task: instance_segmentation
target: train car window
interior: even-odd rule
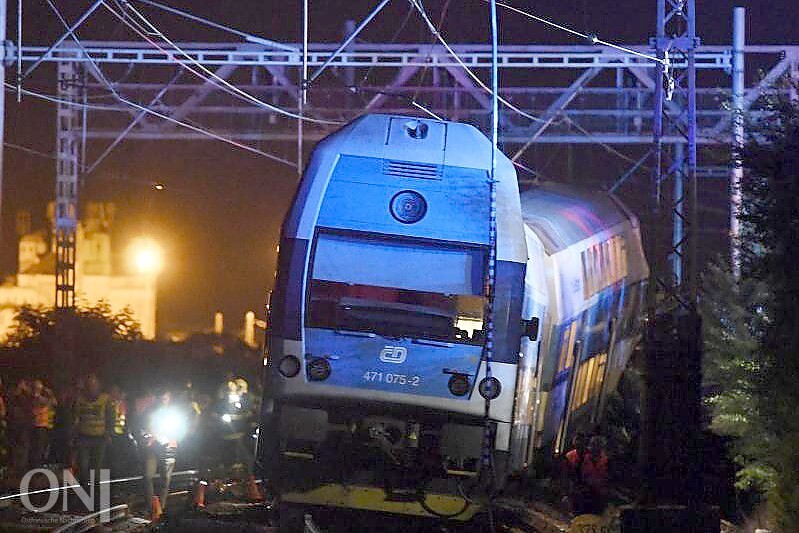
[[[581,400],[587,377],[588,361],[586,361],[579,366],[577,375],[571,400],[571,412],[582,406]]]
[[[643,305],[643,299],[645,295],[644,284],[639,283],[628,286],[625,291],[625,307],[624,314],[625,322],[623,332],[622,332],[625,337],[633,334],[638,331],[641,319],[641,309]]]
[[[591,286],[591,277],[590,266],[591,264],[588,255],[590,248],[587,250],[583,250],[583,252],[579,255],[583,262],[583,297],[588,298],[593,294],[593,290]]]
[[[574,355],[574,348],[576,337],[577,322],[573,320],[573,322],[562,327],[561,337],[558,346],[560,350],[558,361],[558,365],[556,374],[572,366]]]
[[[581,384],[579,405],[581,406],[587,403],[591,393],[596,363],[596,358],[594,357],[584,363],[585,369],[583,379]]]
[[[620,273],[621,278],[627,277],[628,273],[628,259],[626,251],[626,241],[621,237],[618,238],[619,247],[619,251],[620,255],[619,264],[622,270]]]
[[[590,399],[599,394],[604,380],[605,370],[607,363],[607,353],[602,353],[591,357],[582,363],[579,368],[571,404],[571,411],[575,411],[588,403]]]
[[[591,395],[594,396],[600,394],[603,382],[604,382],[605,370],[607,363],[607,353],[603,353],[596,357],[596,362],[594,376],[592,383],[592,390]]]
[[[483,341],[483,324],[484,298],[478,296],[445,294],[318,280],[310,280],[309,309],[307,326],[327,329],[368,332],[390,337],[424,338],[458,343],[479,344]]]
[[[616,235],[607,240],[589,247],[581,253],[584,283],[584,298],[590,298],[605,288],[618,282],[627,276],[627,259],[624,239],[621,235]]]

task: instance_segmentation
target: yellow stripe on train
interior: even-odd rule
[[[387,500],[385,490],[376,487],[333,484],[327,484],[309,491],[299,492],[289,492],[281,495],[281,501],[288,503],[337,507],[424,517],[436,517],[442,515],[461,521],[469,521],[481,508],[480,503],[469,503],[459,496],[443,494],[428,493],[425,498],[424,506],[418,501],[407,501]],[[429,512],[426,508],[438,514]]]

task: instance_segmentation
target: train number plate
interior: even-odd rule
[[[375,383],[384,383],[401,387],[419,387],[422,381],[420,376],[376,371],[366,371],[362,378],[364,382]]]

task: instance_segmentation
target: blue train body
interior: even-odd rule
[[[635,303],[647,274],[635,218],[610,197],[584,198],[556,187],[541,186],[520,195],[513,165],[500,153],[495,178],[497,197],[497,260],[494,308],[495,340],[491,374],[499,383],[488,414],[478,386],[487,377],[484,357],[485,285],[489,240],[490,142],[469,125],[398,116],[365,115],[321,142],[315,149],[283,229],[275,287],[270,302],[270,332],[263,416],[257,462],[287,500],[425,515],[437,514],[424,497],[407,499],[397,495],[435,493],[445,510],[458,509],[462,480],[478,476],[481,457],[490,454],[500,475],[526,468],[542,449],[557,448],[574,428],[596,419],[622,371],[637,336]],[[371,496],[353,497],[353,485]],[[486,424],[492,429],[490,443],[483,438]],[[468,518],[467,504],[455,515]]]

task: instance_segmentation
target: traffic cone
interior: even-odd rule
[[[261,492],[255,479],[254,475],[250,474],[247,489],[247,497],[250,501],[257,502],[264,501],[264,498]]]
[[[160,520],[163,512],[159,496],[153,496],[151,500],[151,523],[158,523]]]
[[[195,487],[193,504],[195,509],[205,509],[206,505],[206,489],[208,485],[208,481],[200,480]]]

